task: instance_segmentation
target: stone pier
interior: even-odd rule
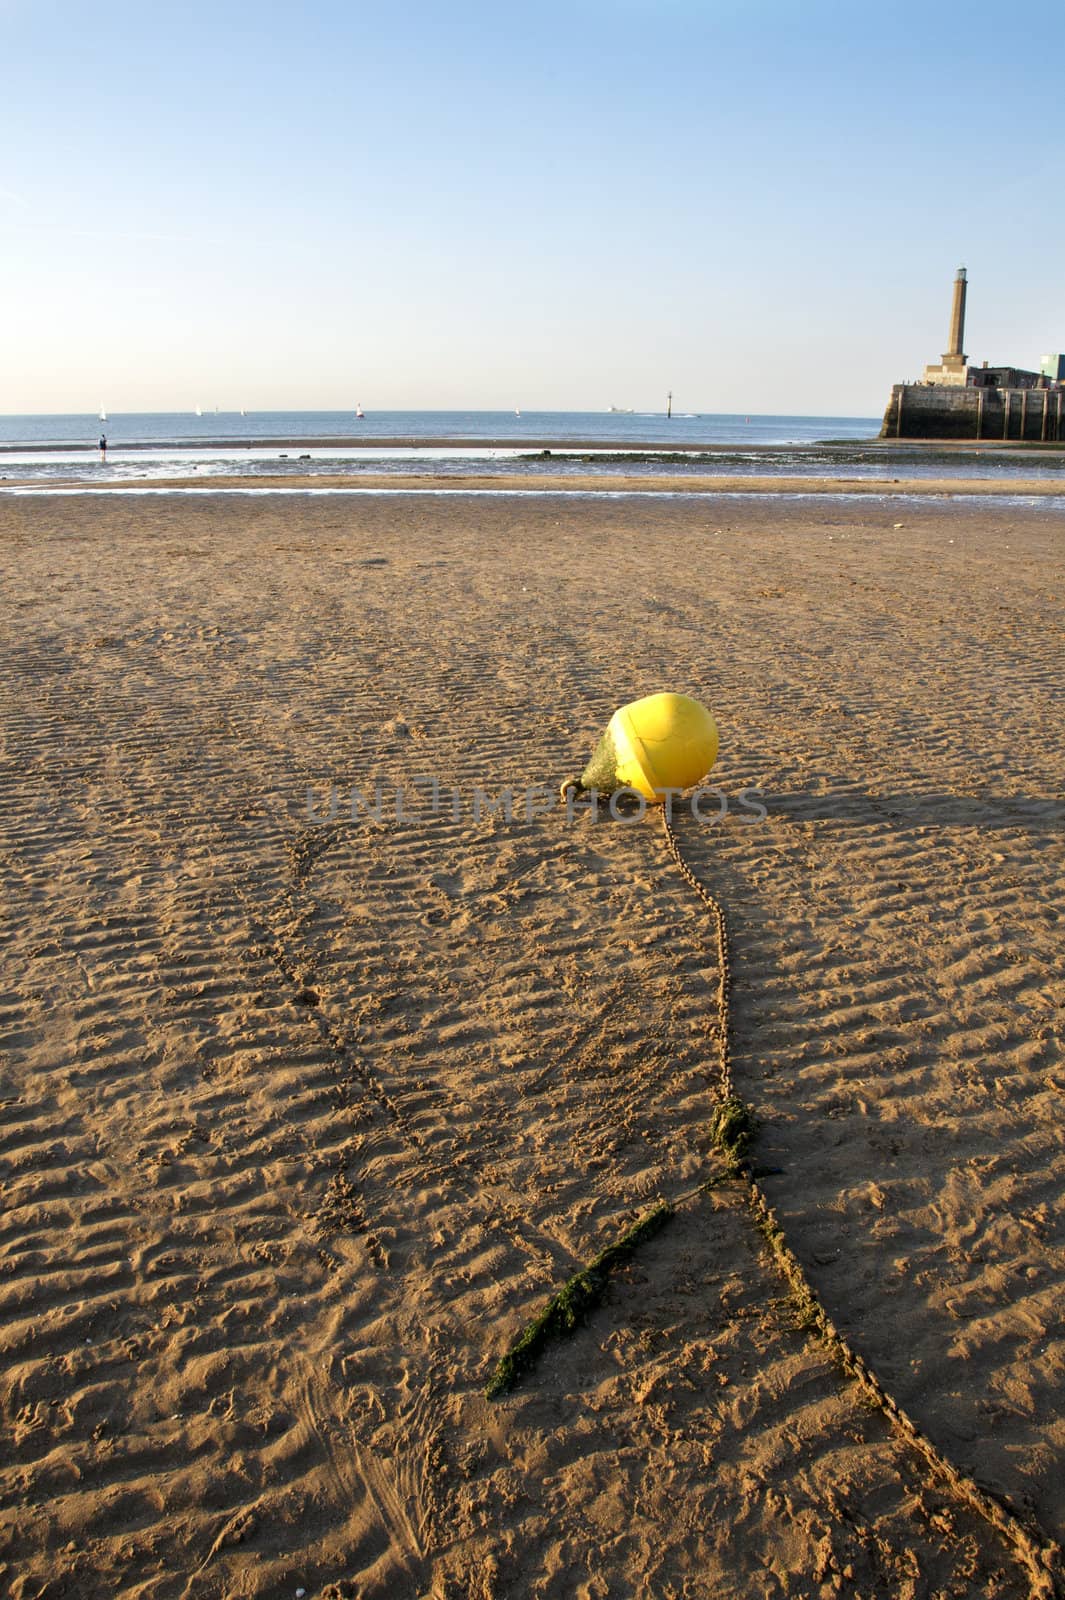
[[[1065,442],[1065,388],[1020,389],[943,385],[937,384],[894,384],[883,422],[880,438],[962,439],[994,441]]]

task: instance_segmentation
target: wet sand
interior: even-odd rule
[[[765,820],[677,821],[691,863],[727,906],[734,937],[734,1076],[763,1123],[754,1155],[794,1247],[833,1318],[945,1454],[1060,1540],[1065,1532],[1060,965],[1065,767],[1060,736],[1064,516],[1049,508],[743,500],[47,496],[0,499],[5,669],[0,686],[0,860],[5,956],[0,1003],[0,1397],[0,1586],[18,1600],[56,1596],[475,1597],[1025,1596],[1028,1578],[1008,1546],[926,1469],[799,1324],[748,1214],[712,1151],[714,962],[711,935],[652,823],[473,815],[473,791],[551,785],[580,765],[616,704],[663,686],[698,694],[719,717],[721,790],[762,789]],[[483,1396],[495,1363],[544,1299],[662,1196],[678,1201],[676,1218],[615,1277],[605,1305],[503,1402]],[[378,780],[412,794],[404,819],[350,814],[346,801]]]
[[[953,497],[962,496],[1033,498],[1065,497],[1065,480],[1050,478],[1001,479],[945,478],[916,479],[757,475],[649,475],[556,473],[549,466],[537,473],[496,475],[426,473],[374,473],[363,471],[334,474],[207,476],[91,482],[92,493],[159,492],[184,489],[199,493],[218,491],[237,493],[265,489],[283,492],[310,490],[388,491],[510,494],[514,493],[628,495],[820,495]],[[10,479],[5,488],[27,487],[46,495],[61,487],[89,486],[89,480],[72,477],[63,483]]]

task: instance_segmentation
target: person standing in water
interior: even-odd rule
[[[106,460],[107,441],[106,434],[101,433],[99,442],[100,458],[102,462]]]

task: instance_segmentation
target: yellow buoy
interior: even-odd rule
[[[607,795],[623,788],[632,788],[651,803],[662,803],[665,790],[679,790],[697,783],[712,767],[718,751],[718,733],[712,714],[699,702],[683,694],[657,693],[628,704],[615,712],[593,755],[577,783],[577,787]]]

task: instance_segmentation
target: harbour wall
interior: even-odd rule
[[[970,439],[1065,442],[1065,388],[1011,389],[895,384],[885,413],[880,438]]]

